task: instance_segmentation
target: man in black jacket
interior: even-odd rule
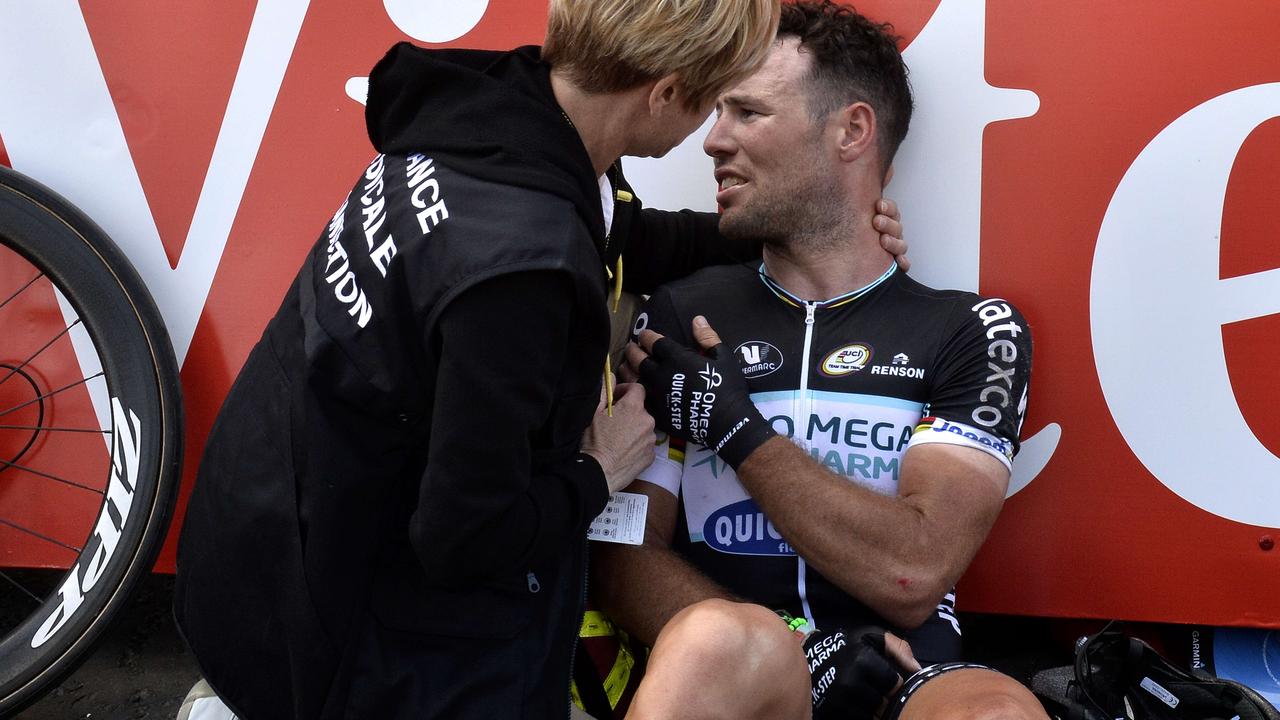
[[[175,614],[208,680],[228,707],[246,718],[542,718],[566,714],[573,645],[585,595],[585,529],[612,491],[627,483],[651,460],[651,426],[638,385],[613,386],[604,364],[609,328],[605,297],[626,267],[627,289],[642,293],[703,265],[734,259],[716,233],[714,215],[640,212],[615,163],[622,154],[661,156],[702,123],[717,93],[764,58],[777,22],[778,0],[554,0],[545,47],[493,52],[394,47],[372,72],[366,120],[377,155],[332,218],[241,372],[209,437],[180,544]]]

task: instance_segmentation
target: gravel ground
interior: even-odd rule
[[[21,720],[118,720],[174,718],[183,698],[199,676],[194,660],[178,636],[170,612],[174,578],[166,575],[152,575],[144,581],[132,604],[116,621],[96,650],[78,670],[43,698],[17,715]]]

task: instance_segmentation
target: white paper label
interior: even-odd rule
[[[612,493],[604,510],[593,520],[588,529],[588,539],[609,542],[637,545],[642,545],[647,513],[648,497],[642,494],[623,492]]]

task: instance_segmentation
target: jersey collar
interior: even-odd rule
[[[854,301],[865,295],[888,280],[897,270],[898,266],[894,261],[882,275],[865,286],[829,299],[816,301],[814,305],[819,309],[834,308]],[[798,308],[808,305],[810,301],[803,300],[788,291],[767,275],[763,261],[759,266],[758,273],[759,277],[769,290],[785,302]]]

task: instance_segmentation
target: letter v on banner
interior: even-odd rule
[[[239,207],[310,0],[259,0],[185,244],[176,267],[170,267],[81,9],[74,0],[0,0],[0,132],[15,170],[28,172],[79,206],[118,243],[143,276],[165,320],[180,365],[185,358]]]

